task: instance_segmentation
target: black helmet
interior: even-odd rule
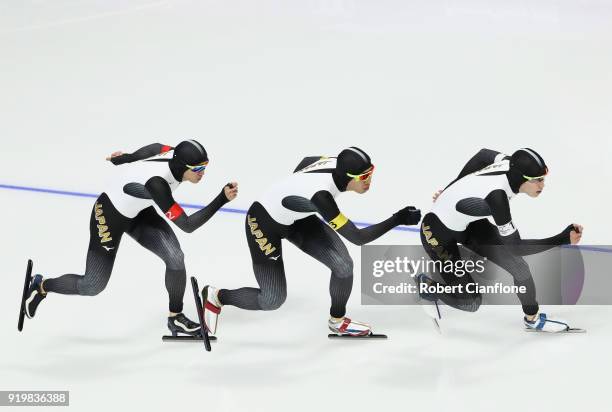
[[[204,147],[194,139],[183,141],[174,148],[173,158],[168,162],[173,175],[178,181],[182,181],[183,175],[188,168],[187,166],[194,166],[202,163],[208,161],[207,153]]]
[[[337,157],[337,164],[333,174],[336,185],[341,191],[345,191],[347,186],[351,179],[351,177],[347,176],[347,173],[357,175],[362,173],[372,167],[372,163],[368,154],[362,150],[356,147],[349,147],[349,148],[342,150]]]
[[[542,157],[532,149],[528,148],[522,148],[513,153],[510,160],[510,166],[508,176],[511,187],[514,192],[517,193],[521,184],[533,178],[537,178],[545,176],[548,172],[548,169]]]

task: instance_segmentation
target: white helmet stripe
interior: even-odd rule
[[[537,162],[539,166],[543,168],[544,166],[540,158],[536,153],[531,150],[527,148],[520,149],[526,152],[532,156]]]
[[[188,140],[188,142],[189,142],[193,145],[198,149],[202,156],[204,156],[204,149],[197,141],[193,140]]]
[[[348,147],[350,148],[346,149],[354,152],[358,154],[364,161],[369,163],[369,161],[366,154],[362,151],[359,149],[355,147]]]

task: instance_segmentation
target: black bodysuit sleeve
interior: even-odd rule
[[[489,149],[483,148],[470,159],[465,165],[455,180],[452,181],[447,187],[447,188],[454,183],[460,179],[470,174],[480,170],[494,163],[497,156],[502,153]]]
[[[331,193],[327,191],[319,191],[313,196],[311,200],[324,220],[343,237],[352,243],[360,246],[374,241],[400,224],[399,217],[393,216],[380,223],[361,229],[357,228],[354,223],[341,213]]]
[[[212,201],[208,205],[188,217],[180,205],[174,200],[170,187],[164,179],[158,176],[155,176],[148,180],[145,186],[155,203],[165,214],[168,218],[182,230],[188,233],[191,233],[206,223],[223,205],[229,201],[225,195],[224,190]]]
[[[552,237],[541,239],[522,239],[519,232],[513,223],[508,198],[506,194],[503,190],[497,190],[490,193],[485,200],[486,200],[491,210],[492,216],[499,231],[500,237],[505,245],[511,248],[512,252],[517,255],[525,256],[542,252],[564,244],[570,244],[570,239],[569,234],[573,227],[570,226],[560,233]]]
[[[125,153],[119,156],[113,157],[110,161],[115,165],[119,165],[127,163],[130,163],[141,160],[167,152],[173,149],[171,146],[165,145],[158,143],[154,143],[139,149],[133,153]]]

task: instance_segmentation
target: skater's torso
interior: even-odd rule
[[[151,158],[115,167],[117,169],[112,181],[105,191],[115,208],[124,216],[128,218],[133,218],[141,211],[155,204],[145,185],[151,178],[157,176],[162,178],[168,185],[173,193],[180,184],[173,175],[168,165],[168,160],[172,158],[172,151],[168,151]]]
[[[498,226],[501,234],[510,234],[505,232],[513,231],[509,210],[508,201],[515,195],[510,186],[506,173],[509,168],[509,160],[500,160],[478,171],[463,177],[453,183],[443,191],[434,204],[432,211],[448,229],[458,232],[464,231],[471,222],[483,219],[490,219],[495,215],[508,215],[508,221],[502,226]]]
[[[312,201],[313,196],[319,192],[326,191],[334,198],[340,193],[332,177],[332,173],[336,166],[336,158],[317,157],[304,159],[293,174],[273,185],[257,200],[277,223],[284,225],[290,225],[297,221],[316,214],[320,212]]]

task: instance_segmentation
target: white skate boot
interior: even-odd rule
[[[218,289],[209,285],[208,285],[203,288],[202,293],[202,299],[204,303],[204,317],[206,326],[210,334],[215,334],[217,330],[218,318],[221,312],[222,305],[218,298]]]
[[[545,313],[539,313],[533,321],[529,321],[525,316],[524,318],[525,330],[531,332],[560,333],[575,333],[586,332],[584,329],[572,328],[566,323],[560,320],[553,320],[549,319]]]
[[[354,321],[347,317],[341,318],[330,318],[328,322],[328,328],[332,333],[327,336],[330,338],[387,338],[387,335],[374,334],[370,326],[361,322]]]

